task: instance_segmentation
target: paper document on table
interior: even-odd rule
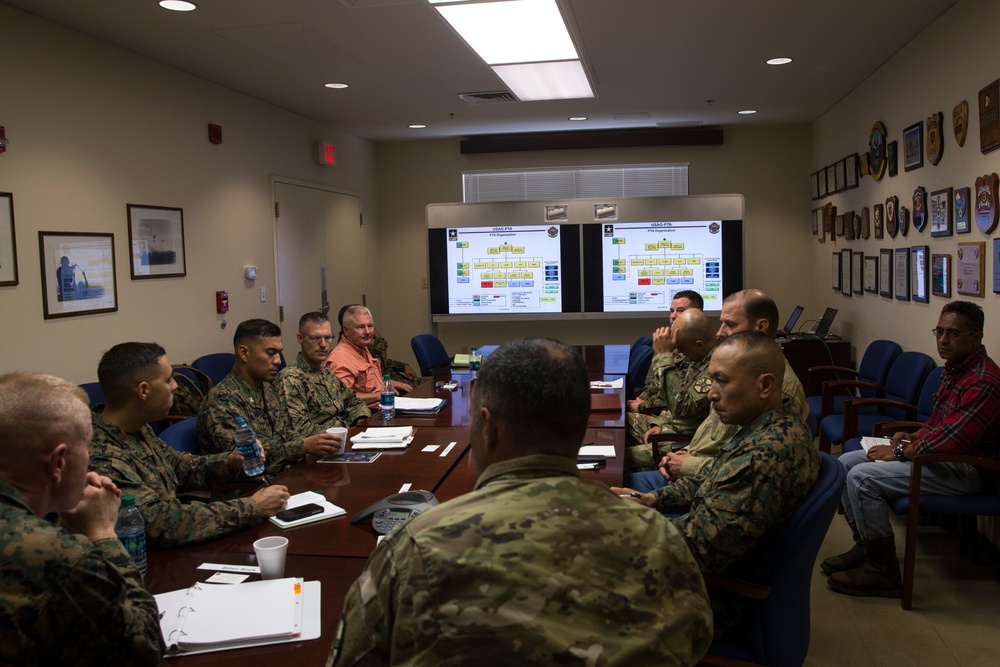
[[[608,458],[615,458],[616,454],[614,445],[585,445],[580,447],[578,455],[602,455]]]
[[[415,398],[398,396],[400,397],[395,397],[394,405],[397,412],[402,413],[433,414],[438,412],[447,403],[446,399],[434,398]]]
[[[456,354],[452,362],[452,366],[459,367],[468,367],[470,364],[470,354]]]
[[[365,431],[357,434],[351,438],[352,450],[405,448],[413,439],[414,428],[410,426],[402,427],[370,427]]]
[[[877,437],[867,436],[861,438],[861,444],[866,453],[872,446],[879,445],[883,445],[887,446],[891,445],[891,439],[882,437]]]
[[[593,389],[596,388],[614,388],[619,389],[624,387],[624,378],[622,377],[612,381],[591,381],[589,386]]]
[[[161,614],[161,630],[168,650],[166,656],[179,655],[318,638],[320,634],[320,583],[294,578],[286,578],[231,585],[196,584],[192,587],[154,596]]]

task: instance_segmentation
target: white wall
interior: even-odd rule
[[[378,313],[378,260],[374,146],[366,141],[60,27],[0,4],[0,124],[5,126],[11,147],[0,158],[0,190],[14,194],[20,285],[0,288],[0,321],[6,343],[0,351],[0,372],[16,369],[52,372],[77,382],[94,381],[100,355],[113,344],[128,340],[154,340],[165,346],[172,362],[190,361],[204,353],[231,350],[234,327],[245,318],[262,317],[277,321],[272,208],[269,176],[274,174],[359,192],[364,216],[366,291]],[[43,320],[38,243],[38,231],[114,232],[119,310],[115,313]],[[184,211],[187,277],[136,281],[130,280],[126,203],[179,207]],[[337,144],[338,165],[331,170],[313,162],[314,145],[320,138]],[[231,307],[224,332],[214,306],[216,289],[229,291]],[[242,266],[255,263],[261,273],[253,288],[243,286]],[[224,143],[214,146],[207,141],[207,123],[221,124]],[[260,303],[259,287],[266,287],[269,302]],[[290,315],[286,325],[295,326],[298,313]]]
[[[997,56],[997,30],[1000,26],[1000,4],[992,0],[962,0],[813,125],[811,157],[808,172],[798,175],[799,180],[853,152],[865,152],[872,124],[879,119],[885,123],[890,140],[899,143],[899,175],[878,182],[869,177],[861,178],[860,187],[824,200],[836,204],[839,213],[873,206],[894,195],[912,211],[912,193],[920,185],[929,193],[947,187],[974,187],[975,177],[1000,171],[1000,150],[983,156],[979,147],[978,91],[1000,76],[1000,60]],[[911,226],[907,237],[847,241],[842,238],[820,245],[814,238],[807,249],[814,267],[810,275],[815,286],[813,305],[828,303],[839,309],[838,323],[857,348],[863,350],[872,339],[889,338],[897,341],[906,349],[922,351],[939,361],[930,329],[935,326],[940,309],[949,300],[931,295],[929,303],[904,302],[869,294],[849,298],[833,292],[831,285],[831,253],[847,247],[875,257],[880,249],[928,244],[931,253],[950,253],[955,270],[957,242],[985,241],[987,259],[992,255],[992,238],[981,233],[972,221],[971,233],[931,239],[929,226],[920,234]],[[937,167],[924,160],[924,167],[905,173],[902,163],[903,128],[925,120],[938,110],[944,114],[944,152]],[[1000,352],[1000,311],[998,296],[991,291],[993,276],[992,262],[987,262],[985,298],[960,296],[952,279],[952,299],[967,299],[981,305],[986,312],[986,345],[995,358]],[[970,104],[969,132],[964,147],[958,147],[951,126],[952,108],[963,99]],[[808,211],[817,205],[807,200],[802,205]]]
[[[390,354],[409,357],[408,341],[413,335],[430,330],[428,294],[419,279],[427,277],[425,208],[428,204],[462,201],[461,171],[519,167],[682,162],[690,163],[690,194],[744,194],[746,210],[745,238],[746,284],[766,289],[777,301],[783,313],[810,297],[812,286],[799,278],[811,271],[808,253],[809,209],[803,214],[800,202],[808,198],[808,181],[800,176],[808,169],[809,128],[803,127],[725,128],[723,146],[580,150],[461,155],[458,140],[379,143],[376,148],[379,189],[380,247],[384,267],[394,267],[383,275],[381,286],[384,304],[378,326],[393,344]],[[450,353],[478,343],[500,343],[511,338],[528,335],[550,335],[574,344],[616,342],[630,343],[658,323],[654,320],[593,319],[584,321],[454,324],[442,324],[438,332]]]

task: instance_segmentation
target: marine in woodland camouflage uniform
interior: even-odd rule
[[[715,343],[714,331],[701,309],[690,308],[676,319],[672,327],[657,329],[654,338],[654,349],[658,352],[654,358],[659,363],[662,382],[658,400],[666,406],[658,416],[632,412],[626,413],[626,445],[624,463],[626,473],[654,469],[659,461],[654,458],[652,445],[645,443],[645,434],[656,425],[660,432],[693,435],[710,411],[710,403],[707,396],[711,381],[708,374],[708,368]],[[675,354],[683,359],[683,366],[678,367],[675,362]]]
[[[423,664],[441,666],[503,663],[541,665],[691,665],[704,654],[711,639],[711,619],[700,573],[673,527],[651,510],[623,501],[598,482],[581,479],[574,459],[585,429],[590,404],[588,375],[579,354],[554,341],[534,339],[505,344],[484,361],[473,395],[472,452],[481,475],[474,491],[426,511],[394,531],[378,547],[348,594],[339,634],[327,665]],[[540,387],[531,380],[540,374],[554,380]]]
[[[167,548],[208,540],[252,524],[282,509],[288,491],[277,485],[257,489],[252,497],[206,503],[194,501],[183,503],[176,497],[178,492],[210,490],[213,485],[237,480],[242,470],[242,461],[231,442],[226,452],[207,456],[199,456],[176,451],[156,436],[148,423],[164,419],[170,410],[175,386],[171,366],[162,347],[154,343],[129,342],[115,345],[103,355],[98,367],[98,375],[107,403],[100,411],[91,412],[93,434],[90,445],[90,469],[110,478],[123,491],[133,495],[145,522],[148,545],[154,548]]]
[[[387,353],[388,345],[388,341],[383,337],[376,335],[369,346],[369,350],[374,357],[379,360],[383,373],[389,373],[392,379],[397,381],[406,383],[412,386],[416,386],[428,379],[415,374],[411,375],[407,373],[408,364],[404,362],[388,358]]]
[[[303,437],[295,433],[289,422],[287,408],[278,388],[272,382],[263,382],[260,391],[252,390],[235,370],[213,387],[200,408],[196,424],[202,453],[218,453],[231,451],[234,445],[235,416],[244,416],[253,429],[266,454],[266,472],[271,473],[279,472],[304,457],[305,451]]]
[[[339,438],[323,431],[307,436],[298,435],[289,420],[288,410],[281,391],[274,385],[281,359],[282,345],[280,327],[261,318],[240,322],[234,335],[235,364],[233,370],[209,392],[199,411],[197,427],[201,449],[203,453],[217,453],[230,450],[234,444],[235,418],[241,415],[247,419],[265,452],[267,472],[277,472],[308,455],[319,458],[335,451],[342,446]]]
[[[160,633],[157,606],[120,541],[113,534],[114,509],[119,504],[112,482],[86,471],[90,431],[86,395],[76,386],[64,380],[40,374],[15,373],[0,377],[0,665],[158,665],[165,648]],[[60,456],[62,475],[56,480],[38,462]],[[59,512],[62,523],[74,533],[41,518],[52,512]]]
[[[753,331],[731,335],[714,351],[712,366],[713,387],[710,393],[714,408],[722,420],[740,427],[739,432],[723,446],[714,462],[698,475],[682,477],[638,500],[665,513],[684,513],[670,520],[679,528],[703,571],[738,575],[752,564],[754,546],[791,514],[817,481],[821,460],[805,421],[784,402],[780,386],[785,364],[780,349],[766,333]],[[716,632],[730,631],[738,622],[740,609],[725,596],[713,593]],[[762,387],[770,389],[762,398]]]
[[[226,459],[233,446],[226,453],[207,456],[199,456],[176,451],[156,436],[148,424],[135,434],[128,434],[95,411],[92,415],[94,433],[91,445],[91,469],[112,479],[124,493],[132,494],[145,522],[148,545],[152,548],[167,548],[209,540],[256,523],[263,519],[256,501],[250,497],[207,503],[194,501],[182,503],[176,493],[210,489],[213,484],[236,480],[240,471],[229,468]]]
[[[371,413],[368,407],[330,371],[322,366],[314,370],[305,362],[299,352],[295,363],[282,369],[275,382],[283,396],[292,430],[303,437],[321,432],[328,428],[340,426],[349,427],[359,419],[369,417]]]

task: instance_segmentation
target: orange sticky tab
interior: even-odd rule
[[[299,583],[295,583],[294,586],[294,590],[295,594],[301,594],[301,584]]]

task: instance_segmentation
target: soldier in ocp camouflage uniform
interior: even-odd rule
[[[433,665],[442,667],[477,664],[574,665],[692,665],[704,654],[711,639],[711,620],[704,586],[695,564],[675,529],[654,512],[623,501],[600,483],[582,480],[574,461],[585,431],[590,405],[588,376],[580,355],[557,341],[533,339],[507,343],[485,359],[472,395],[472,455],[481,474],[474,491],[430,509],[395,530],[378,547],[348,594],[339,634],[327,665]],[[541,385],[534,381],[539,375],[550,379]]]
[[[713,384],[709,394],[722,423],[736,424],[742,429],[722,447],[716,460],[702,473],[677,479],[656,492],[642,494],[637,502],[667,513],[685,513],[670,520],[679,528],[704,572],[738,575],[752,564],[743,558],[753,547],[791,514],[819,478],[820,457],[804,419],[784,404],[781,386],[785,364],[781,350],[766,333],[754,331],[732,335],[717,346],[710,365]],[[716,633],[731,631],[739,620],[738,607],[713,591]],[[611,489],[625,494],[632,489]]]
[[[296,434],[289,421],[287,408],[281,393],[273,384],[278,371],[282,348],[280,327],[265,320],[253,319],[240,323],[234,335],[235,366],[233,370],[209,392],[199,411],[197,426],[202,453],[217,453],[230,451],[234,444],[235,417],[242,414],[253,428],[258,440],[266,453],[267,471],[272,473],[281,471],[307,454],[319,458],[336,450],[340,445],[339,439],[325,431],[305,437]]]
[[[310,312],[300,318],[297,339],[301,347],[294,364],[282,369],[274,382],[279,388],[287,408],[290,426],[294,432],[303,437],[307,437],[337,426],[349,427],[359,420],[370,416],[370,409],[323,364],[329,352],[333,339],[330,321],[321,312]]]
[[[288,495],[287,488],[278,485],[262,488],[249,497],[206,503],[194,501],[183,503],[176,497],[178,492],[209,490],[214,484],[238,480],[242,467],[242,461],[232,444],[227,452],[206,456],[199,456],[176,451],[156,436],[149,424],[164,418],[169,413],[174,383],[171,366],[162,347],[154,343],[122,343],[104,353],[97,372],[107,401],[101,412],[92,412],[93,435],[90,447],[91,469],[112,479],[123,492],[133,495],[143,517],[149,546],[153,548],[167,548],[209,540],[256,523],[281,510]]]
[[[87,472],[87,445],[90,433],[86,393],[68,381],[42,374],[14,373],[0,377],[0,665],[158,665],[165,648],[161,636],[156,602],[144,587],[141,577],[114,531],[120,493],[111,480]],[[59,513],[59,527],[42,518],[53,512]],[[58,461],[60,474],[54,475],[48,464]]]
[[[693,434],[708,415],[711,406],[706,396],[711,382],[708,376],[708,367],[716,341],[711,325],[700,309],[688,309],[678,317],[671,328],[662,327],[656,330],[654,337],[655,360],[660,364],[662,383],[658,399],[665,407],[659,416],[634,413],[626,413],[626,446],[624,464],[626,473],[654,469],[659,461],[654,460],[652,446],[645,442],[647,433],[667,432],[689,435]],[[675,347],[683,356],[685,363],[679,367],[674,364]]]

